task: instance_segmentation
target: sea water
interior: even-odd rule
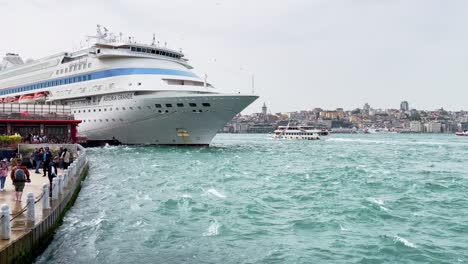
[[[215,138],[211,147],[119,146],[89,149],[90,172],[75,204],[67,214],[53,241],[38,259],[37,263],[301,263],[468,263],[468,138],[451,135],[420,135],[386,134],[334,135],[319,141],[274,140],[265,135],[240,135],[220,134]]]

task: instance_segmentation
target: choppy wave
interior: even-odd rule
[[[145,147],[123,146],[88,149],[91,168],[77,201],[66,216],[53,241],[36,263],[206,263],[319,263],[394,262],[417,263],[452,262],[468,259],[466,240],[468,229],[466,224],[468,179],[466,173],[468,143],[450,135],[333,135],[326,140],[305,142],[268,140],[264,135],[218,135],[210,148]]]

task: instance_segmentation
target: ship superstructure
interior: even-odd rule
[[[36,103],[69,105],[76,119],[82,120],[79,129],[79,135],[94,141],[116,140],[128,144],[157,144],[208,145],[219,129],[234,116],[258,98],[254,95],[224,94],[218,93],[210,83],[194,74],[191,67],[181,50],[177,51],[158,44],[153,35],[153,43],[148,45],[134,42],[132,38],[124,39],[121,34],[117,37],[98,26],[97,35],[92,37],[95,43],[77,51],[61,53],[37,60],[24,63],[17,54],[8,53],[0,65],[0,101],[10,103]]]

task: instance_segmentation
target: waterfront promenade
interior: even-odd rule
[[[31,182],[26,184],[24,190],[21,202],[14,201],[14,187],[9,176],[6,183],[6,191],[0,193],[0,263],[29,263],[33,261],[35,257],[45,249],[53,237],[54,231],[60,224],[66,212],[73,204],[81,187],[81,182],[87,174],[88,166],[85,149],[76,144],[78,151],[78,155],[72,164],[71,163],[67,170],[58,169],[58,177],[55,177],[52,184],[52,192],[49,198],[49,181],[47,177],[42,177],[42,170],[40,174],[35,174],[34,170],[29,170]]]
[[[34,224],[34,223],[27,221],[26,216],[26,212],[22,212],[27,204],[27,194],[30,192],[34,193],[35,201],[42,197],[41,196],[43,192],[43,185],[49,183],[48,177],[42,177],[42,168],[41,170],[41,174],[35,174],[34,170],[29,170],[31,177],[31,183],[26,183],[21,202],[14,201],[15,190],[10,177],[7,178],[5,185],[5,191],[0,193],[0,205],[6,204],[9,205],[11,218],[11,235],[9,240],[0,239],[0,251],[26,233],[30,231]],[[41,222],[47,214],[43,209],[42,203],[40,201],[35,204],[35,222]],[[63,175],[63,170],[59,169],[59,175]]]

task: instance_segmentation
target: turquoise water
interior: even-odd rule
[[[90,149],[91,170],[75,205],[67,214],[52,243],[36,263],[468,263],[468,139],[451,135],[404,135],[400,134],[336,135],[322,141],[279,141],[268,139],[266,135],[222,135],[217,136],[210,148],[170,147],[129,147],[125,146]]]

